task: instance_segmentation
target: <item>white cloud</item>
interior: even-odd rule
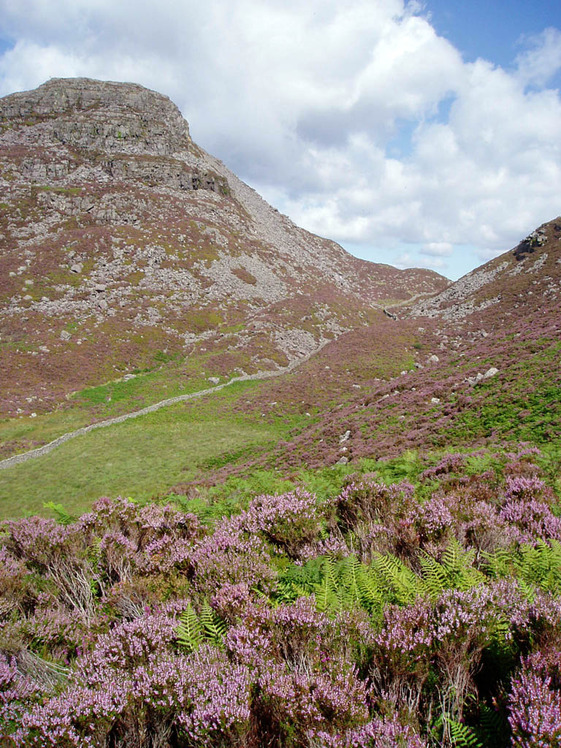
[[[447,257],[451,255],[453,250],[453,245],[448,242],[430,242],[422,248],[421,253],[428,256],[433,257]]]
[[[0,58],[0,93],[32,88],[52,76],[86,76],[138,82],[171,96],[190,121],[192,136],[303,226],[340,241],[388,248],[402,265],[402,247],[410,243],[421,248],[408,257],[418,265],[455,260],[461,245],[471,245],[480,257],[514,245],[529,229],[558,214],[561,189],[561,101],[558,92],[544,87],[561,67],[561,33],[553,28],[529,39],[511,71],[481,60],[466,65],[450,42],[438,36],[427,18],[400,0],[312,0],[302,3],[291,0],[162,0],[142,5],[126,0],[0,0],[0,22],[4,33],[18,42]],[[397,158],[391,144],[399,141],[402,155]]]
[[[527,38],[530,48],[517,57],[518,71],[518,77],[527,85],[533,84],[541,87],[547,84],[550,79],[561,69],[561,32],[555,28],[547,28],[541,34]]]

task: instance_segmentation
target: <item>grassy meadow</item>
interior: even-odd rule
[[[147,499],[168,490],[177,483],[193,477],[198,470],[217,465],[240,453],[261,449],[276,442],[302,421],[301,417],[266,419],[247,417],[229,411],[229,406],[243,394],[260,387],[260,383],[235,383],[227,389],[200,400],[177,404],[117,425],[93,431],[70,440],[46,455],[16,466],[0,471],[0,517],[5,518],[31,513],[48,514],[42,504],[49,502],[62,503],[69,512],[76,514],[88,510],[94,500],[101,496],[115,497],[125,495],[137,499]]]

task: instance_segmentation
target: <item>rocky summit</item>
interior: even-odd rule
[[[137,85],[81,79],[53,79],[33,91],[13,94],[0,100],[0,182],[2,189],[0,228],[0,324],[3,383],[0,413],[11,415],[48,411],[74,390],[108,381],[179,358],[213,357],[208,373],[217,377],[282,367],[310,354],[325,342],[380,317],[384,305],[444,290],[449,284],[442,276],[427,270],[400,270],[355,259],[333,242],[308,233],[277,212],[217,160],[195,145],[179,109],[166,97]]]

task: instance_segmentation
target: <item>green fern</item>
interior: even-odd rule
[[[448,727],[452,744],[456,748],[483,748],[483,745],[478,738],[473,728],[468,727],[468,726],[447,717],[445,718],[445,722]]]
[[[279,578],[276,585],[274,597],[271,599],[259,590],[255,590],[259,595],[265,598],[275,607],[280,604],[289,604],[295,601],[300,596],[304,596],[310,593],[306,593],[305,589],[290,579],[283,578]]]
[[[202,642],[203,636],[202,628],[197,615],[190,603],[180,616],[180,622],[176,629],[176,636],[178,644],[188,652],[192,652],[198,648]]]
[[[386,591],[379,578],[376,574],[372,572],[371,568],[362,566],[361,571],[357,579],[357,585],[359,590],[361,606],[367,610],[370,614],[375,615],[380,614],[386,602]]]
[[[226,632],[226,624],[215,612],[206,600],[205,600],[201,608],[201,612],[199,618],[202,635],[205,640],[211,644],[218,646],[222,645],[223,639]]]
[[[490,708],[486,703],[479,703],[479,723],[478,732],[484,745],[503,746],[510,744],[510,730],[508,722],[505,715],[495,709]]]
[[[484,575],[473,567],[476,557],[476,553],[474,549],[468,550],[464,550],[461,545],[456,539],[452,539],[450,543],[443,553],[442,564],[446,571],[448,587],[452,587],[456,589],[466,590],[484,581]]]
[[[399,559],[391,554],[376,554],[372,561],[371,568],[378,578],[379,582],[387,588],[386,602],[395,603],[402,605],[412,604],[422,591],[421,579],[407,566]]]
[[[423,585],[423,590],[433,601],[446,589],[452,589],[467,590],[485,581],[485,576],[473,566],[475,559],[475,550],[465,551],[455,538],[445,550],[440,562],[427,554],[419,556],[419,562],[422,571]]]
[[[226,624],[215,612],[205,599],[199,616],[190,603],[179,617],[180,621],[176,629],[176,639],[179,645],[188,652],[194,651],[204,642],[216,646],[221,646],[227,629]]]
[[[60,524],[65,525],[70,525],[75,521],[75,517],[68,513],[64,508],[62,504],[51,501],[43,503],[43,507],[50,510],[54,513],[56,521]]]
[[[317,607],[321,611],[336,610],[340,610],[341,606],[341,598],[338,592],[339,585],[335,570],[335,564],[331,558],[325,557],[323,564],[323,576],[320,582],[314,585],[313,590],[315,594]]]
[[[445,567],[435,559],[428,555],[419,556],[419,563],[421,567],[423,582],[423,591],[427,593],[432,600],[436,600],[447,586],[448,582],[448,576]]]
[[[536,588],[556,594],[561,594],[561,542],[554,540],[546,542],[541,540],[535,545],[525,544],[514,550],[500,549],[494,553],[485,555],[485,561],[488,575],[494,578],[515,577],[530,599],[533,595]]]

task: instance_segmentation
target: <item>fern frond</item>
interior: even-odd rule
[[[480,703],[479,708],[479,727],[478,731],[484,745],[505,746],[510,743],[510,729],[506,716],[495,709],[490,708],[486,703]]]
[[[485,581],[485,575],[474,567],[476,555],[474,550],[464,550],[456,539],[453,539],[443,553],[441,562],[426,553],[421,554],[418,559],[421,567],[423,587],[425,592],[434,600],[445,590],[450,589],[467,590]]]
[[[180,616],[180,622],[176,629],[176,636],[178,644],[189,652],[196,650],[200,645],[202,641],[202,632],[200,623],[197,615],[190,603]]]
[[[303,594],[299,589],[299,585],[290,580],[280,578],[277,580],[274,597],[272,600],[265,594],[259,591],[259,594],[270,602],[275,607],[280,604],[291,604],[299,596]],[[300,587],[301,591],[303,588]]]
[[[448,586],[448,578],[445,567],[435,559],[427,554],[419,556],[419,563],[421,567],[422,575],[422,583],[423,591],[427,593],[432,600],[436,600],[439,596]]]
[[[535,587],[556,594],[561,594],[561,543],[555,540],[545,541],[540,539],[535,545],[525,544],[514,550],[501,549],[485,556],[488,572],[491,576],[498,577],[514,576],[521,586],[531,595],[535,594]]]
[[[338,568],[339,574],[339,589],[342,585],[347,594],[343,596],[348,598],[351,604],[360,605],[361,601],[360,586],[358,581],[361,574],[361,564],[358,558],[354,555],[346,558],[341,561]]]
[[[363,567],[360,574],[357,579],[357,583],[359,588],[361,605],[371,614],[377,614],[381,612],[386,602],[386,598],[384,589],[380,584],[378,576],[371,573],[371,569],[367,567]]]
[[[65,510],[62,504],[51,501],[43,503],[43,507],[49,509],[54,513],[56,521],[60,524],[65,525],[71,524],[75,521],[75,517],[74,517]]]
[[[487,575],[494,579],[503,578],[513,575],[513,555],[512,551],[506,548],[500,548],[492,553],[483,552],[482,557],[484,562]]]
[[[540,539],[536,546],[525,545],[520,548],[520,554],[516,561],[517,575],[522,579],[534,584],[547,591],[556,592],[561,591],[561,543],[553,540],[548,543]]]
[[[387,586],[388,594],[386,598],[387,602],[394,602],[402,605],[412,603],[422,591],[422,583],[420,578],[408,567],[399,559],[391,554],[376,554],[373,559],[371,566],[373,570],[378,576],[381,582]]]
[[[203,638],[211,644],[218,646],[222,645],[223,639],[226,632],[226,624],[214,611],[206,600],[205,600],[201,608],[201,612],[199,618],[201,631]]]
[[[444,551],[441,562],[446,574],[448,587],[462,590],[466,590],[484,581],[484,575],[474,567],[476,553],[474,549],[464,550],[459,542],[454,537]]]
[[[466,725],[447,717],[445,720],[449,730],[452,744],[455,748],[483,748],[482,744],[478,738],[474,730]]]
[[[337,577],[335,573],[335,564],[331,558],[325,557],[323,564],[323,575],[320,583],[314,585],[314,590],[316,598],[316,602],[317,606],[320,611],[336,610],[340,610],[340,602],[337,594],[338,586]]]

